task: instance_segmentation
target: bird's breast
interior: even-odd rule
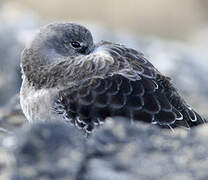
[[[53,99],[55,95],[53,94],[55,94],[54,90],[48,89],[39,89],[37,90],[30,86],[28,84],[24,78],[23,77],[23,81],[20,93],[20,102],[23,112],[28,120],[30,122],[47,121],[49,120],[50,121],[52,117],[56,118],[54,117],[56,116],[52,116],[53,111],[52,110],[52,105]]]

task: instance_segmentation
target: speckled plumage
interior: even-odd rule
[[[70,23],[60,23],[58,24],[52,24],[44,27],[32,42],[30,46],[24,49],[22,56],[22,61],[23,83],[21,91],[21,102],[23,110],[30,121],[34,121],[44,119],[54,119],[59,118],[64,121],[70,121],[78,127],[89,133],[96,126],[104,123],[106,117],[120,116],[129,118],[132,121],[143,121],[165,127],[173,128],[180,126],[188,128],[195,126],[204,122],[202,118],[192,109],[186,104],[170,81],[170,78],[164,76],[145,58],[143,54],[135,50],[122,45],[104,41],[94,45],[90,31],[82,26]],[[79,49],[71,47],[71,41],[78,41],[81,45]],[[35,95],[28,100],[28,88],[33,91]],[[35,92],[39,92],[38,96]]]

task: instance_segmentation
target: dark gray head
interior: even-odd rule
[[[34,85],[34,86],[39,87],[49,83],[50,86],[60,79],[58,76],[64,77],[62,70],[64,69],[59,66],[50,71],[50,64],[58,63],[61,61],[67,62],[66,63],[72,59],[71,57],[82,55],[86,55],[90,53],[94,48],[93,39],[90,31],[83,26],[77,24],[71,23],[54,23],[43,27],[35,36],[31,42],[23,51],[22,56],[22,63],[21,65],[23,74],[27,77],[28,81]],[[55,73],[57,77],[51,78]],[[47,82],[52,80],[54,82]]]
[[[89,54],[92,50],[94,46],[93,43],[93,39],[91,34],[90,31],[83,26],[77,24],[71,23],[55,23],[47,25],[42,28],[41,28],[39,33],[37,33],[33,40],[28,48],[33,50],[35,52],[36,56],[39,55],[39,57],[35,57],[44,60],[42,61],[47,61],[47,63],[53,62],[55,60],[60,57],[70,57],[80,55],[84,55]]]

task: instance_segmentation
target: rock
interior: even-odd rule
[[[181,129],[175,129],[174,132],[161,129],[156,126],[137,122],[131,125],[126,119],[117,118],[113,119],[109,118],[106,122],[103,127],[97,129],[89,138],[85,138],[76,128],[67,126],[63,123],[51,123],[29,124],[12,135],[3,138],[2,145],[4,153],[0,147],[0,172],[6,177],[11,177],[15,179],[55,179],[102,180],[106,179],[117,180],[133,180],[137,179],[144,180],[150,180],[159,179],[163,180],[170,179],[172,180],[177,179],[191,180],[198,179],[207,179],[208,175],[207,167],[208,165],[208,152],[207,133],[208,129],[207,125],[199,126],[189,132]]]
[[[74,179],[79,176],[79,172],[82,167],[82,162],[84,158],[86,149],[84,139],[78,130],[73,127],[69,127],[65,124],[59,123],[42,123],[38,124],[28,125],[23,128],[19,129],[17,135],[10,136],[3,139],[3,145],[7,147],[12,153],[16,160],[13,164],[13,168],[12,173],[14,179],[55,179]]]
[[[16,94],[10,99],[6,105],[1,108],[0,109],[0,137],[1,137],[9,133],[10,133],[18,127],[22,126],[26,121],[26,119],[22,111],[20,104],[19,94]]]
[[[14,162],[13,156],[11,155],[7,149],[0,146],[0,179],[5,180],[10,179],[12,176],[12,166]]]
[[[123,180],[129,179],[130,180],[138,179],[143,180],[164,179],[185,179],[189,180],[194,179],[206,179],[208,173],[206,170],[208,163],[207,157],[208,153],[206,149],[208,148],[207,142],[207,138],[199,138],[204,136],[207,137],[206,133],[208,128],[202,126],[191,132],[187,132],[183,130],[177,130],[174,134],[149,125],[141,123],[135,123],[134,126],[130,126],[127,122],[115,119],[107,122],[102,129],[101,129],[94,134],[90,141],[90,146],[87,160],[84,165],[85,171],[82,177],[83,179],[100,180],[104,179]],[[203,135],[200,134],[201,130],[205,128]]]

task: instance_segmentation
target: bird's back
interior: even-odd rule
[[[65,89],[59,92],[55,105],[56,112],[63,115],[64,119],[71,122],[81,129],[83,129],[89,132],[96,126],[104,123],[106,117],[112,117],[119,116],[128,118],[131,121],[142,121],[158,125],[161,127],[169,128],[182,127],[189,128],[195,126],[204,122],[202,118],[192,109],[190,108],[180,96],[167,77],[157,74],[156,79],[151,79],[141,75],[141,79],[133,81],[119,74],[118,74],[104,78],[97,78],[89,79],[71,88]]]

